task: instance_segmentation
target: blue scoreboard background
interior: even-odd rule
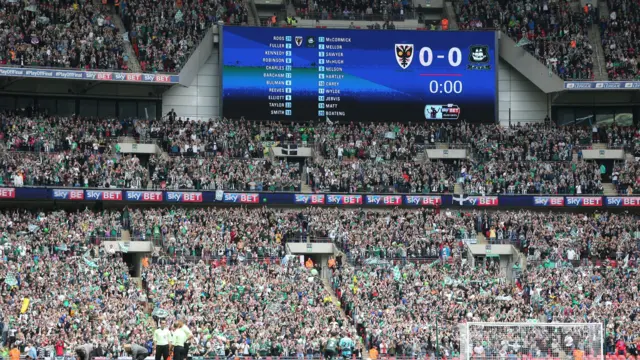
[[[494,32],[454,32],[383,30],[346,30],[279,28],[224,27],[222,40],[223,62],[223,116],[230,118],[244,117],[249,120],[281,120],[304,121],[329,118],[333,121],[448,121],[460,119],[470,122],[495,122],[497,109],[497,67],[496,36]]]

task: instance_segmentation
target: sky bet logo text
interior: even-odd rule
[[[259,203],[259,194],[253,193],[225,193],[223,200],[224,202],[237,203],[255,204]]]
[[[418,196],[406,195],[406,205],[419,206],[438,206],[442,205],[442,198],[439,196]]]
[[[393,206],[402,205],[402,196],[398,195],[383,195],[385,196],[377,195],[366,195],[366,204],[371,205],[388,205]]]
[[[607,206],[618,207],[636,207],[640,206],[640,197],[607,197]]]
[[[84,190],[78,190],[58,189],[54,189],[53,192],[53,199],[56,200],[84,200]]]
[[[93,200],[114,201],[122,201],[122,191],[95,190],[87,190],[85,196],[86,200]]]
[[[202,192],[166,192],[166,201],[172,202],[193,203],[199,203],[203,202]]]
[[[562,197],[534,197],[534,206],[543,206],[545,207],[549,206],[556,207],[563,207],[564,205],[564,198]]]
[[[163,193],[159,191],[126,191],[126,200],[131,201],[157,202],[163,202]]]
[[[602,197],[566,197],[566,206],[570,206],[591,207],[602,207]]]
[[[325,202],[325,196],[323,195],[316,195],[300,194],[296,194],[295,196],[294,203],[299,204],[319,205],[323,205]]]
[[[335,204],[344,205],[358,205],[362,204],[362,195],[329,195],[327,198],[327,204],[332,205],[337,205]]]

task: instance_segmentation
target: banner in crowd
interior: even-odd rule
[[[28,298],[24,298],[22,302],[20,313],[23,314],[25,314],[29,307],[30,301],[30,299]]]
[[[554,196],[526,195],[474,196],[444,194],[440,195],[360,194],[306,194],[282,192],[235,192],[213,191],[132,191],[110,190],[68,189],[19,188],[0,188],[0,200],[11,201],[29,200],[34,201],[93,201],[173,203],[217,203],[273,205],[360,206],[364,205],[372,207],[402,206],[421,207],[537,207],[640,207],[640,196]]]
[[[142,83],[173,84],[179,82],[179,75],[140,73],[114,72],[105,71],[103,72],[61,69],[31,68],[4,67],[0,67],[0,76],[13,77],[41,78],[58,79],[79,80],[106,81],[136,83]]]
[[[564,88],[570,90],[629,90],[640,89],[640,81],[588,81],[570,82],[564,82]]]

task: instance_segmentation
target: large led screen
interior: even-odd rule
[[[244,117],[249,120],[282,120],[303,121],[323,119],[349,121],[441,121],[496,122],[497,68],[496,36],[494,32],[371,30],[347,30],[280,28],[224,27],[222,40],[223,58],[223,115],[228,118]]]

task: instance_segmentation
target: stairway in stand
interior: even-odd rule
[[[479,232],[478,234],[477,232],[477,243],[480,244],[488,244],[488,241],[483,233]]]
[[[619,194],[615,185],[611,183],[603,183],[603,194],[606,196],[615,196]]]
[[[131,280],[136,286],[138,289],[142,289],[142,278],[140,277],[132,277]]]
[[[129,230],[121,230],[121,241],[130,242],[131,240],[131,238]]]
[[[601,18],[609,19],[610,17],[610,12],[608,6],[608,4],[606,0],[601,0],[599,1],[598,2],[598,6],[599,14]]]
[[[128,39],[124,42],[125,50],[125,54],[128,58],[128,62],[127,62],[130,72],[142,72],[142,70],[132,45],[129,40],[128,33],[125,28],[121,18],[118,14],[113,14],[112,19],[114,24],[118,28],[119,32],[118,36],[120,36],[124,39]]]
[[[333,304],[337,304],[340,300],[336,298],[335,293],[328,279],[326,278],[322,278],[322,282],[324,286],[326,292],[330,297]],[[350,323],[354,320],[347,316],[342,307],[336,305],[338,308],[342,317],[343,322],[346,324]],[[356,346],[361,349],[361,352],[363,356],[363,359],[368,359],[368,351],[366,350],[361,342],[357,342]]]
[[[593,68],[594,76],[595,80],[602,81],[608,80],[608,75],[606,69],[606,64],[599,26],[597,24],[593,24],[589,32],[588,37],[593,49],[593,60],[594,64]]]

